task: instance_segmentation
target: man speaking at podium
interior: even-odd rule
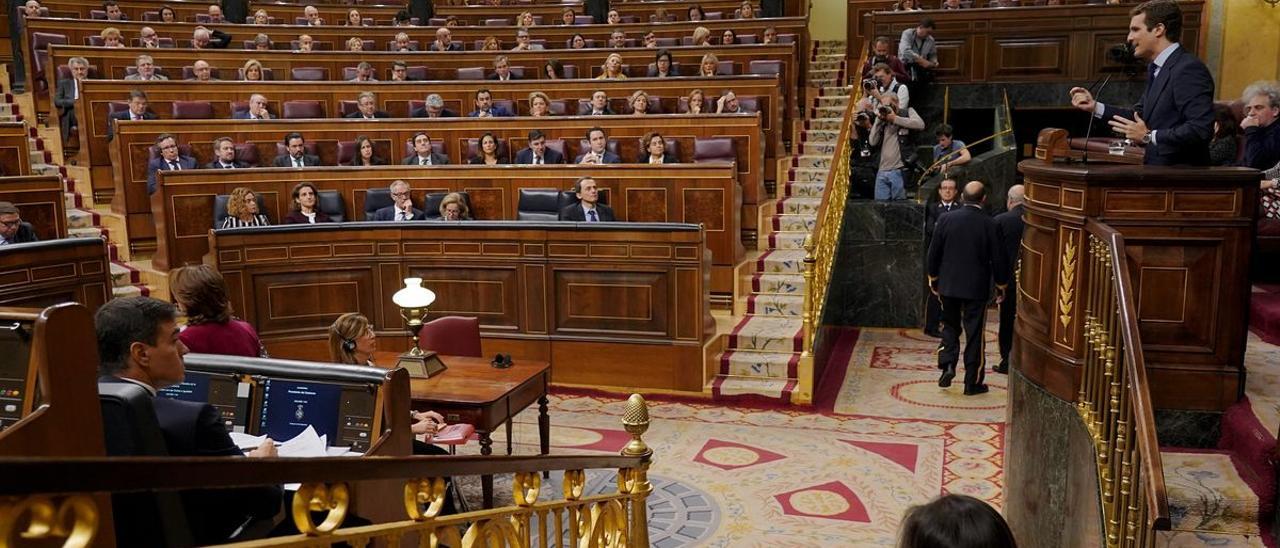
[[[1079,87],[1070,90],[1072,104],[1108,122],[1117,133],[1145,147],[1145,165],[1169,165],[1178,164],[1209,165],[1208,145],[1212,135],[1214,116],[1212,107],[1214,83],[1206,66],[1178,43],[1182,27],[1182,12],[1175,0],[1150,0],[1132,9],[1128,38],[1135,56],[1149,63],[1146,87],[1140,102],[1131,110],[1105,105],[1096,101],[1089,90]]]

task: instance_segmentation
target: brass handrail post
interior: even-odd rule
[[[651,461],[653,451],[642,439],[643,434],[647,431],[650,425],[650,419],[645,400],[640,394],[633,394],[629,397],[622,422],[625,430],[632,436],[632,440],[622,449],[621,455],[631,457],[641,457],[641,464],[628,471],[628,492],[631,496],[630,531],[630,546],[639,547],[649,547],[647,508],[647,499],[652,490],[652,486],[648,479],[647,474]]]

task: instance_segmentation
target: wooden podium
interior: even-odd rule
[[[1036,158],[1019,163],[1026,187],[1025,223],[1018,283],[1019,296],[1014,363],[1022,375],[1064,401],[1076,401],[1083,354],[1083,299],[1090,287],[1082,266],[1088,240],[1084,224],[1090,219],[1107,224],[1124,235],[1139,319],[1139,329],[1155,406],[1164,409],[1222,411],[1243,393],[1245,373],[1243,367],[1250,289],[1248,275],[1254,233],[1260,175],[1253,169],[1144,166],[1128,160],[1117,163],[1106,153],[1089,152],[1088,164],[1066,150],[1063,130],[1043,130]]]

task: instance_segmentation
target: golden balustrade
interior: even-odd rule
[[[1085,302],[1084,337],[1086,345],[1077,409],[1091,436],[1096,455],[1103,526],[1107,547],[1155,546],[1157,530],[1169,530],[1169,511],[1141,342],[1138,329],[1134,290],[1127,267],[1123,235],[1103,223],[1090,221],[1088,225],[1088,249],[1081,251],[1070,245],[1064,251],[1062,276],[1083,275],[1087,293],[1081,301]]]
[[[94,499],[81,492],[129,492],[302,482],[293,499],[290,515],[300,534],[223,545],[236,547],[323,546],[345,543],[352,546],[399,545],[403,539],[417,534],[419,547],[648,547],[647,499],[653,488],[647,477],[653,451],[641,439],[651,423],[645,401],[639,394],[630,396],[622,422],[631,439],[618,456],[484,457],[386,457],[311,459],[149,458],[0,458],[7,477],[0,479],[0,546],[17,548],[56,545],[49,542],[60,539],[65,547],[114,545],[111,539],[94,538],[111,509],[98,507]],[[446,476],[514,473],[512,506],[442,515],[447,491]],[[353,482],[390,479],[403,480],[406,520],[349,527],[341,526],[351,506]],[[617,492],[585,495],[586,469],[617,467]],[[562,499],[539,501],[543,471],[564,470]],[[428,477],[413,477],[426,471]]]

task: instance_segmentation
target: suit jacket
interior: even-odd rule
[[[662,161],[663,164],[670,164],[679,163],[679,160],[673,155],[669,153],[664,153]],[[650,154],[644,152],[638,156],[636,163],[641,164],[648,164],[650,161]]]
[[[168,80],[167,76],[157,73],[153,73],[151,80],[158,81],[166,81]],[[142,80],[141,76],[137,73],[126,75],[125,80],[136,81]]]
[[[500,106],[495,105],[490,108],[491,117],[511,117],[515,115]],[[479,117],[481,111],[475,110],[468,114],[468,117]]]
[[[272,163],[273,167],[293,167],[293,162],[291,157],[287,154],[276,156]],[[307,167],[316,166],[320,166],[320,161],[318,156],[303,153],[303,165]]]
[[[1242,165],[1260,170],[1266,170],[1280,163],[1280,123],[1273,121],[1268,127],[1252,127],[1245,130],[1245,148],[1242,160]]]
[[[417,118],[427,118],[427,112],[425,107],[416,107],[410,111],[410,117]],[[445,118],[458,117],[458,114],[450,109],[445,108],[441,110],[440,117]]]
[[[544,164],[564,164],[564,157],[561,153],[547,147],[544,151],[542,160]],[[532,150],[527,147],[517,152],[515,164],[532,164],[534,155]]]
[[[397,217],[397,211],[394,204],[377,210],[374,214],[372,221],[395,221]],[[411,220],[425,220],[426,216],[424,212],[416,208],[412,208],[412,215]]]
[[[355,111],[344,116],[344,118],[349,119],[361,119],[363,116],[361,112]],[[388,118],[391,116],[386,112],[378,110],[373,114],[374,118]]]
[[[448,165],[449,161],[448,157],[439,153],[432,152],[430,155],[431,161],[431,165],[435,166],[438,165]],[[402,165],[418,165],[419,162],[417,153],[404,158],[402,161]]]
[[[250,119],[250,113],[247,111],[238,111],[232,114],[232,119],[246,119],[244,120]]]
[[[604,152],[602,163],[609,164],[618,164],[622,163],[621,158],[616,154],[606,149]],[[584,153],[579,155],[575,158],[574,163],[581,163],[582,159],[585,157],[586,153]]]
[[[607,14],[609,10],[609,0],[585,0],[584,5],[585,14],[593,16],[595,24],[604,24],[607,20]]]
[[[219,161],[215,160],[215,161],[205,164],[204,169],[244,169],[249,167],[248,165],[242,162],[233,160],[232,165],[234,167],[222,167]]]
[[[157,190],[156,172],[172,170],[169,165],[163,158],[158,157],[149,161],[147,168],[147,186],[148,194],[152,194]],[[197,164],[195,158],[179,156],[178,161],[180,168],[184,170],[197,169]]]
[[[966,205],[939,218],[936,225],[934,236],[929,247],[926,266],[931,285],[936,281],[939,294],[945,297],[984,301],[990,299],[990,288],[993,277],[998,287],[1003,287],[1007,284],[1009,271],[1005,258],[1006,254],[1001,241],[995,221],[979,206]]]
[[[221,0],[220,3],[224,18],[228,22],[238,24],[245,24],[249,11],[249,4],[248,0]]]
[[[126,110],[113,113],[108,117],[107,138],[109,141],[113,139],[114,135],[114,129],[116,121],[130,119],[130,111]],[[147,120],[152,120],[159,119],[157,115],[149,110],[143,113],[142,119]]]
[[[58,80],[55,93],[53,100],[55,106],[59,108],[60,124],[61,137],[66,140],[70,132],[70,128],[76,125],[75,112],[75,85],[73,79],[67,78]]]
[[[17,231],[12,239],[8,240],[8,243],[13,244],[36,242],[40,241],[39,238],[35,233],[33,227],[30,223],[23,221],[20,225]]]
[[[1013,208],[996,216],[994,220],[996,224],[1005,252],[1005,259],[1008,270],[1008,281],[1015,282],[1014,276],[1020,255],[1021,240],[1024,229],[1023,210],[1024,206],[1020,204]]]
[[[310,222],[306,216],[299,210],[291,210],[289,214],[284,218],[282,224],[310,224]],[[316,214],[315,219],[316,223],[329,222],[332,220],[323,212],[316,209]]]
[[[782,17],[784,12],[784,0],[760,0],[760,8],[761,12],[760,17],[768,18],[777,17]]]
[[[563,221],[586,222],[586,215],[580,203],[576,202],[560,210],[558,216],[558,220]],[[596,209],[600,222],[611,222],[616,221],[613,211],[609,206],[601,203],[596,203]]]
[[[443,51],[462,51],[463,49],[460,44],[455,43],[451,42]],[[441,51],[436,41],[433,39],[428,48],[429,51]]]
[[[520,80],[520,77],[514,73],[508,73],[508,80],[511,81]],[[485,78],[488,80],[499,80],[499,77],[497,73],[492,73]]]
[[[647,77],[674,77],[678,75],[677,67],[673,64],[669,70],[667,76],[661,76],[658,72],[657,66],[650,67],[647,73]]]
[[[949,208],[940,201],[930,203],[926,208],[926,239],[931,238],[935,230],[937,220],[943,215],[959,209],[961,206],[959,200],[954,200]]]
[[[1101,118],[1105,122],[1118,115],[1133,121],[1135,112],[1141,115],[1148,129],[1156,131],[1155,144],[1146,146],[1144,161],[1146,165],[1164,165],[1185,164],[1203,166],[1209,165],[1208,146],[1213,133],[1214,114],[1213,109],[1214,81],[1206,66],[1183,46],[1179,46],[1170,55],[1154,80],[1149,81],[1140,102],[1131,110],[1105,105]]]

